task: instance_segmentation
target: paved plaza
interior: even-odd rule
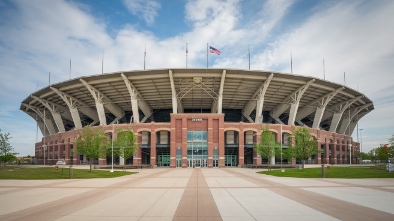
[[[140,173],[119,178],[103,179],[39,180],[35,181],[9,180],[0,180],[0,220],[65,220],[171,220],[326,220],[394,220],[394,179],[314,179],[280,178],[257,174],[257,170],[236,168],[210,169],[191,168],[183,169],[158,168],[154,169],[134,170]]]

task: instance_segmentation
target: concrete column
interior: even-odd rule
[[[222,108],[223,92],[224,85],[226,74],[226,70],[223,70],[221,80],[220,89],[219,87],[218,103],[218,109],[217,113],[222,114]]]
[[[82,127],[82,125],[79,113],[77,108],[69,108],[74,124],[74,125],[76,129],[81,129]]]
[[[64,125],[61,117],[60,113],[56,113],[52,112],[53,120],[54,118],[55,124],[56,124],[59,131],[59,132],[64,133],[65,131]]]
[[[331,122],[329,131],[332,132],[336,132],[337,127],[342,116],[342,112],[340,113],[336,113],[333,115],[332,122]]]
[[[297,113],[299,105],[299,102],[295,102],[297,103],[291,104],[289,116],[288,122],[288,126],[289,125],[295,124],[294,123]]]
[[[256,108],[256,114],[255,123],[257,123],[261,124],[263,122],[263,118],[262,114],[264,101],[264,96],[263,94],[261,99],[260,97],[257,101]]]
[[[344,134],[346,131],[351,121],[352,120],[348,117],[344,119],[343,118],[342,123],[338,132],[340,134]]]
[[[46,116],[45,121],[46,129],[47,129],[46,131],[50,133],[48,134],[48,133],[45,135],[53,134],[57,133],[56,132],[52,119]]]
[[[42,134],[51,134],[49,132],[44,125],[43,120],[39,119],[40,120],[36,120],[37,123],[41,132],[42,132]],[[44,132],[45,129],[45,133]]]
[[[139,116],[138,107],[138,103],[137,99],[133,98],[131,98],[132,111],[133,115],[133,122],[135,123],[139,123],[140,118]]]
[[[100,121],[100,125],[107,125],[106,119],[105,117],[104,104],[99,102],[96,102],[96,107],[98,116]]]
[[[313,122],[313,124],[312,128],[319,128],[321,120],[323,116],[323,114],[325,110],[325,108],[317,108],[315,114]]]

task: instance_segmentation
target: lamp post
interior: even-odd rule
[[[350,166],[352,163],[352,145],[349,141],[349,155],[350,153],[349,158],[350,163],[349,161]]]
[[[46,137],[45,131],[46,133],[46,127],[45,129],[46,125],[45,118],[46,120],[45,108],[44,110],[44,139],[43,137],[44,143],[43,147],[44,149],[44,166],[45,164],[46,150],[45,135]]]
[[[281,171],[284,172],[282,165],[283,160],[282,155],[283,150],[281,149],[283,148],[282,143],[283,143],[282,138],[283,138],[282,131],[282,124],[280,124],[280,136],[281,150]]]
[[[112,149],[111,153],[112,151],[111,156],[112,154],[111,158],[112,156],[111,164],[112,164],[110,172],[114,172],[113,165],[113,159],[114,161],[113,154],[113,149],[114,135],[114,123],[111,125],[113,125],[112,130],[112,142],[111,140],[112,146],[111,144],[112,148]]]
[[[362,130],[364,129],[359,129],[360,133],[360,158],[362,163],[362,154],[361,156],[362,150]]]
[[[46,165],[45,159],[46,157],[46,151],[47,145],[44,143],[43,147],[44,151],[44,165]],[[44,140],[45,140],[45,139],[44,138]]]

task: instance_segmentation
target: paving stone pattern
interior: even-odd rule
[[[360,220],[394,220],[394,179],[314,179],[280,178],[257,174],[257,170],[237,168],[210,169],[202,168],[172,169],[166,168],[136,170],[138,174],[123,177],[108,179],[39,180],[35,181],[11,180],[0,180],[0,220],[92,220],[96,221],[107,220],[217,220]]]

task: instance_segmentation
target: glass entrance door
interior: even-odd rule
[[[225,166],[237,166],[237,155],[225,155]]]
[[[194,167],[196,168],[200,168],[201,166],[201,159],[195,159],[194,162]]]
[[[197,168],[203,167],[207,167],[208,165],[208,150],[207,135],[207,131],[188,131],[187,144],[187,151],[188,167],[194,167],[192,168],[199,167]]]
[[[203,159],[199,158],[200,159],[188,159],[188,167],[199,168],[209,167],[208,166],[208,161],[207,159]]]
[[[218,167],[218,160],[217,159],[213,159],[213,167],[216,168]]]

